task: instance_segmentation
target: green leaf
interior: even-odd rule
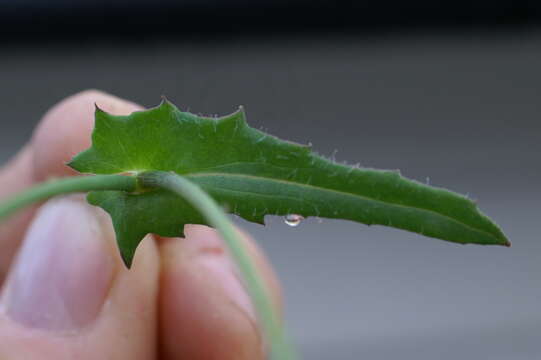
[[[137,173],[154,170],[175,172],[198,184],[229,211],[249,221],[263,224],[265,215],[281,215],[294,214],[352,220],[369,225],[374,224],[390,226],[457,243],[510,245],[500,229],[490,219],[479,212],[475,204],[467,198],[444,189],[432,187],[406,179],[396,172],[358,168],[335,163],[312,152],[310,147],[284,141],[248,126],[242,108],[230,115],[219,118],[203,117],[180,111],[165,99],[158,107],[124,116],[114,116],[96,108],[92,146],[75,157],[69,165],[82,173],[104,174]],[[182,236],[184,224],[204,224],[202,217],[184,201],[162,189],[132,194],[119,191],[92,192],[88,196],[89,202],[105,209],[112,217],[123,258],[129,267],[137,244],[148,232],[164,236]]]

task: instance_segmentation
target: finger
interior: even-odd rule
[[[0,359],[56,359],[60,360],[77,359],[153,359],[155,352],[156,301],[158,289],[159,259],[157,248],[152,238],[148,236],[137,251],[131,271],[125,270],[114,243],[114,235],[110,219],[102,210],[87,204],[81,195],[50,200],[38,210],[31,224],[2,291],[0,304]]]
[[[158,241],[162,262],[159,302],[160,335],[160,352],[163,359],[192,359],[196,360],[217,359],[256,360],[265,358],[262,337],[256,322],[256,316],[249,297],[241,282],[239,274],[216,231],[205,226],[189,225],[185,227],[186,238],[174,238],[162,239]],[[245,247],[259,270],[268,289],[272,300],[278,310],[282,306],[279,285],[269,264],[249,237],[243,236]]]
[[[74,174],[74,171],[65,165],[73,156],[90,145],[90,140],[94,122],[94,104],[96,103],[105,110],[118,115],[128,114],[141,108],[140,106],[96,90],[88,90],[67,98],[56,105],[47,112],[38,125],[30,142],[11,162],[0,171],[0,202],[22,190],[49,178]],[[6,222],[0,223],[0,284],[6,273],[26,226],[32,217],[35,206],[15,215]]]

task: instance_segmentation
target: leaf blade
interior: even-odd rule
[[[313,153],[309,147],[282,140],[248,126],[242,109],[230,115],[215,119],[179,111],[174,105],[166,101],[158,107],[126,116],[112,116],[98,109],[92,147],[77,155],[69,165],[81,172],[104,173],[138,172],[155,170],[172,171],[185,176],[205,189],[220,203],[236,214],[249,221],[264,223],[265,215],[285,215],[290,213],[311,216],[346,219],[362,223],[390,226],[453,242],[495,245],[510,245],[500,228],[477,209],[471,200],[447,190],[431,187],[405,178],[395,172],[351,167],[335,163]],[[164,194],[151,192],[142,194],[126,194],[90,195],[93,204],[104,207],[112,216],[116,228],[122,229],[128,221],[134,230],[117,230],[117,236],[133,250],[144,231],[166,236],[180,236],[186,223],[204,223],[197,213],[178,200],[171,203]],[[138,209],[137,221],[130,220],[129,210],[120,211],[128,200],[132,209]],[[147,214],[163,214],[159,221]],[[127,262],[131,261],[128,250]]]

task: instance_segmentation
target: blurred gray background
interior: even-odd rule
[[[541,210],[541,32],[531,27],[510,30],[462,29],[458,31],[396,31],[389,33],[302,33],[271,35],[264,33],[199,38],[164,37],[108,41],[57,42],[25,40],[20,43],[12,42],[0,50],[0,96],[2,107],[0,125],[0,162],[4,162],[26,142],[43,113],[61,98],[87,88],[98,88],[151,107],[159,103],[162,93],[183,109],[202,114],[226,114],[244,104],[251,125],[289,140],[313,144],[316,151],[340,160],[382,169],[400,169],[406,177],[457,191],[478,200],[480,208],[500,225],[513,243],[512,248],[462,246],[382,227],[373,227],[342,221],[308,219],[296,228],[287,227],[280,218],[270,216],[267,228],[239,221],[258,240],[274,264],[285,290],[288,327],[305,359],[530,360],[541,359],[541,236],[538,230]]]

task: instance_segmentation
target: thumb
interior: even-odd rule
[[[124,269],[114,246],[114,236],[110,221],[102,211],[86,204],[80,196],[70,196],[49,201],[39,209],[25,236],[21,247],[5,283],[0,300],[0,358],[21,359],[93,359],[97,358],[116,359],[152,359],[155,350],[154,345],[155,300],[157,291],[158,260],[157,250],[151,238],[146,239],[143,251],[139,251],[130,272]]]

